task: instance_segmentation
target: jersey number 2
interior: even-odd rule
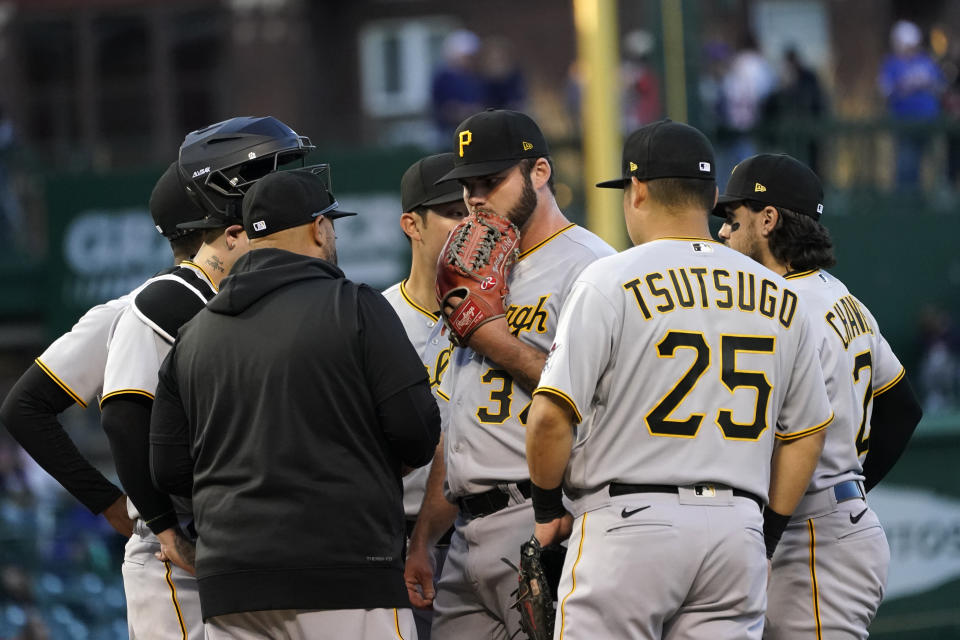
[[[757,393],[754,417],[751,423],[738,423],[733,420],[733,412],[729,409],[719,409],[715,420],[726,439],[756,440],[767,427],[766,413],[772,387],[763,372],[737,369],[737,353],[774,353],[775,339],[769,336],[747,336],[723,334],[721,338],[721,380],[731,393],[742,387],[755,389]],[[696,436],[705,414],[692,414],[685,420],[674,420],[669,417],[692,390],[710,365],[711,355],[710,347],[702,333],[676,331],[669,331],[656,347],[659,358],[674,358],[678,349],[686,348],[695,350],[695,358],[693,364],[674,386],[645,417],[650,433],[654,435],[692,438]]]
[[[856,439],[856,447],[858,457],[866,454],[869,448],[869,433],[867,421],[869,407],[873,397],[872,389],[873,385],[872,380],[872,353],[868,350],[858,354],[855,358],[854,363],[853,378],[855,383],[860,382],[862,369],[869,369],[862,405],[862,416],[860,425]]]

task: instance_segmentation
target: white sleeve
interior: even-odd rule
[[[128,304],[128,295],[92,308],[86,312],[68,332],[57,339],[36,359],[37,365],[57,384],[81,406],[85,407],[101,393],[107,356],[107,344],[111,329],[117,317]]]
[[[903,378],[905,371],[904,367],[899,360],[886,340],[877,330],[876,336],[877,340],[873,355],[874,376],[873,381],[873,396],[880,395],[892,387]],[[876,321],[873,326],[876,327]]]
[[[796,354],[794,358],[784,399],[777,421],[776,438],[783,440],[791,440],[815,433],[825,428],[832,422],[834,415],[825,385],[820,354],[822,333],[815,328],[804,307],[798,305],[796,321],[800,321],[796,329],[800,331]]]
[[[132,307],[128,307],[121,316],[108,346],[108,353],[104,376],[102,403],[111,396],[128,393],[141,395],[153,399],[157,388],[159,367],[172,346],[141,320]]]
[[[574,285],[561,310],[556,334],[534,394],[546,393],[563,400],[573,409],[577,423],[581,422],[589,409],[600,379],[609,366],[621,328],[623,315],[621,310],[588,281],[578,280]]]

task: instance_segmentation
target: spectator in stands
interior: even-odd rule
[[[923,351],[920,362],[920,381],[922,400],[925,413],[932,414],[951,412],[960,409],[960,359],[957,354],[960,347],[960,336],[949,314],[942,308],[931,306],[921,311],[920,328]]]
[[[772,67],[759,50],[755,37],[748,31],[743,34],[739,49],[730,60],[721,83],[722,102],[721,125],[717,148],[717,175],[728,176],[739,161],[757,153],[753,131],[760,121],[763,105],[777,84],[776,75]]]
[[[442,65],[435,73],[432,80],[432,102],[434,122],[438,137],[438,144],[444,147],[450,146],[453,133],[460,122],[468,116],[483,109],[487,98],[487,88],[483,77],[478,70],[478,55],[481,43],[479,38],[472,32],[465,30],[458,30],[451,33],[444,42],[443,51],[444,60]]]
[[[804,65],[796,48],[790,46],[784,53],[780,87],[770,95],[764,106],[763,113],[763,121],[778,125],[779,130],[784,131],[788,130],[801,137],[802,141],[797,152],[805,163],[816,173],[820,173],[818,166],[818,147],[816,138],[812,128],[813,123],[824,115],[826,111],[823,92],[818,78],[815,72]]]
[[[527,94],[526,80],[523,73],[511,51],[509,42],[501,37],[486,38],[483,44],[480,63],[480,69],[485,85],[484,107],[524,111]]]
[[[623,88],[623,131],[631,132],[642,126],[663,118],[663,110],[660,93],[660,80],[657,72],[649,60],[656,43],[654,36],[648,31],[639,29],[629,32],[624,36],[622,49],[623,61],[621,68],[621,73]]]
[[[940,116],[940,104],[939,97],[944,87],[944,77],[933,58],[922,49],[922,32],[916,24],[902,19],[891,28],[892,52],[883,61],[878,80],[880,91],[886,99],[889,113],[895,119],[906,123],[929,122]],[[914,189],[918,187],[920,166],[929,135],[922,131],[905,130],[897,133],[896,158],[896,185],[902,189]]]

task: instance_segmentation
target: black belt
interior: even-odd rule
[[[609,488],[609,492],[611,496],[617,496],[638,493],[667,493],[678,494],[680,489],[676,486],[670,485],[610,483]],[[735,496],[748,498],[756,502],[759,507],[763,510],[763,502],[760,497],[754,494],[734,488],[731,493]],[[714,486],[707,483],[700,485],[693,485],[695,489],[701,486],[705,487]]]
[[[452,526],[441,536],[436,545],[449,545],[454,529]],[[409,541],[416,523],[416,518],[407,518],[405,526],[406,530],[406,537]]]
[[[465,516],[475,518],[487,516],[508,506],[511,497],[509,493],[499,488],[495,488],[483,493],[464,496],[458,499],[459,509]],[[531,497],[531,484],[529,480],[520,482],[515,485],[521,495],[526,499]]]

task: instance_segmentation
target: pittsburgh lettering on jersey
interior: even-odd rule
[[[874,334],[874,330],[860,304],[853,296],[848,294],[835,302],[831,310],[825,316],[826,321],[838,336],[845,350],[849,347],[850,343],[857,337],[864,334]]]
[[[511,333],[516,336],[523,331],[535,331],[540,334],[547,332],[548,311],[544,308],[550,294],[539,297],[537,305],[510,305],[506,311],[506,319]]]
[[[780,289],[776,283],[753,273],[738,271],[734,274],[724,269],[691,268],[679,267],[662,272],[652,272],[624,283],[622,287],[632,293],[639,309],[645,320],[651,320],[654,312],[665,314],[678,309],[706,308],[731,309],[743,312],[757,312],[768,318],[776,318],[784,328],[790,328],[797,306],[797,295],[789,289]]]
[[[441,384],[443,376],[449,366],[451,354],[454,346],[451,344],[437,354],[433,368],[426,364],[425,363],[431,388],[439,386]]]

